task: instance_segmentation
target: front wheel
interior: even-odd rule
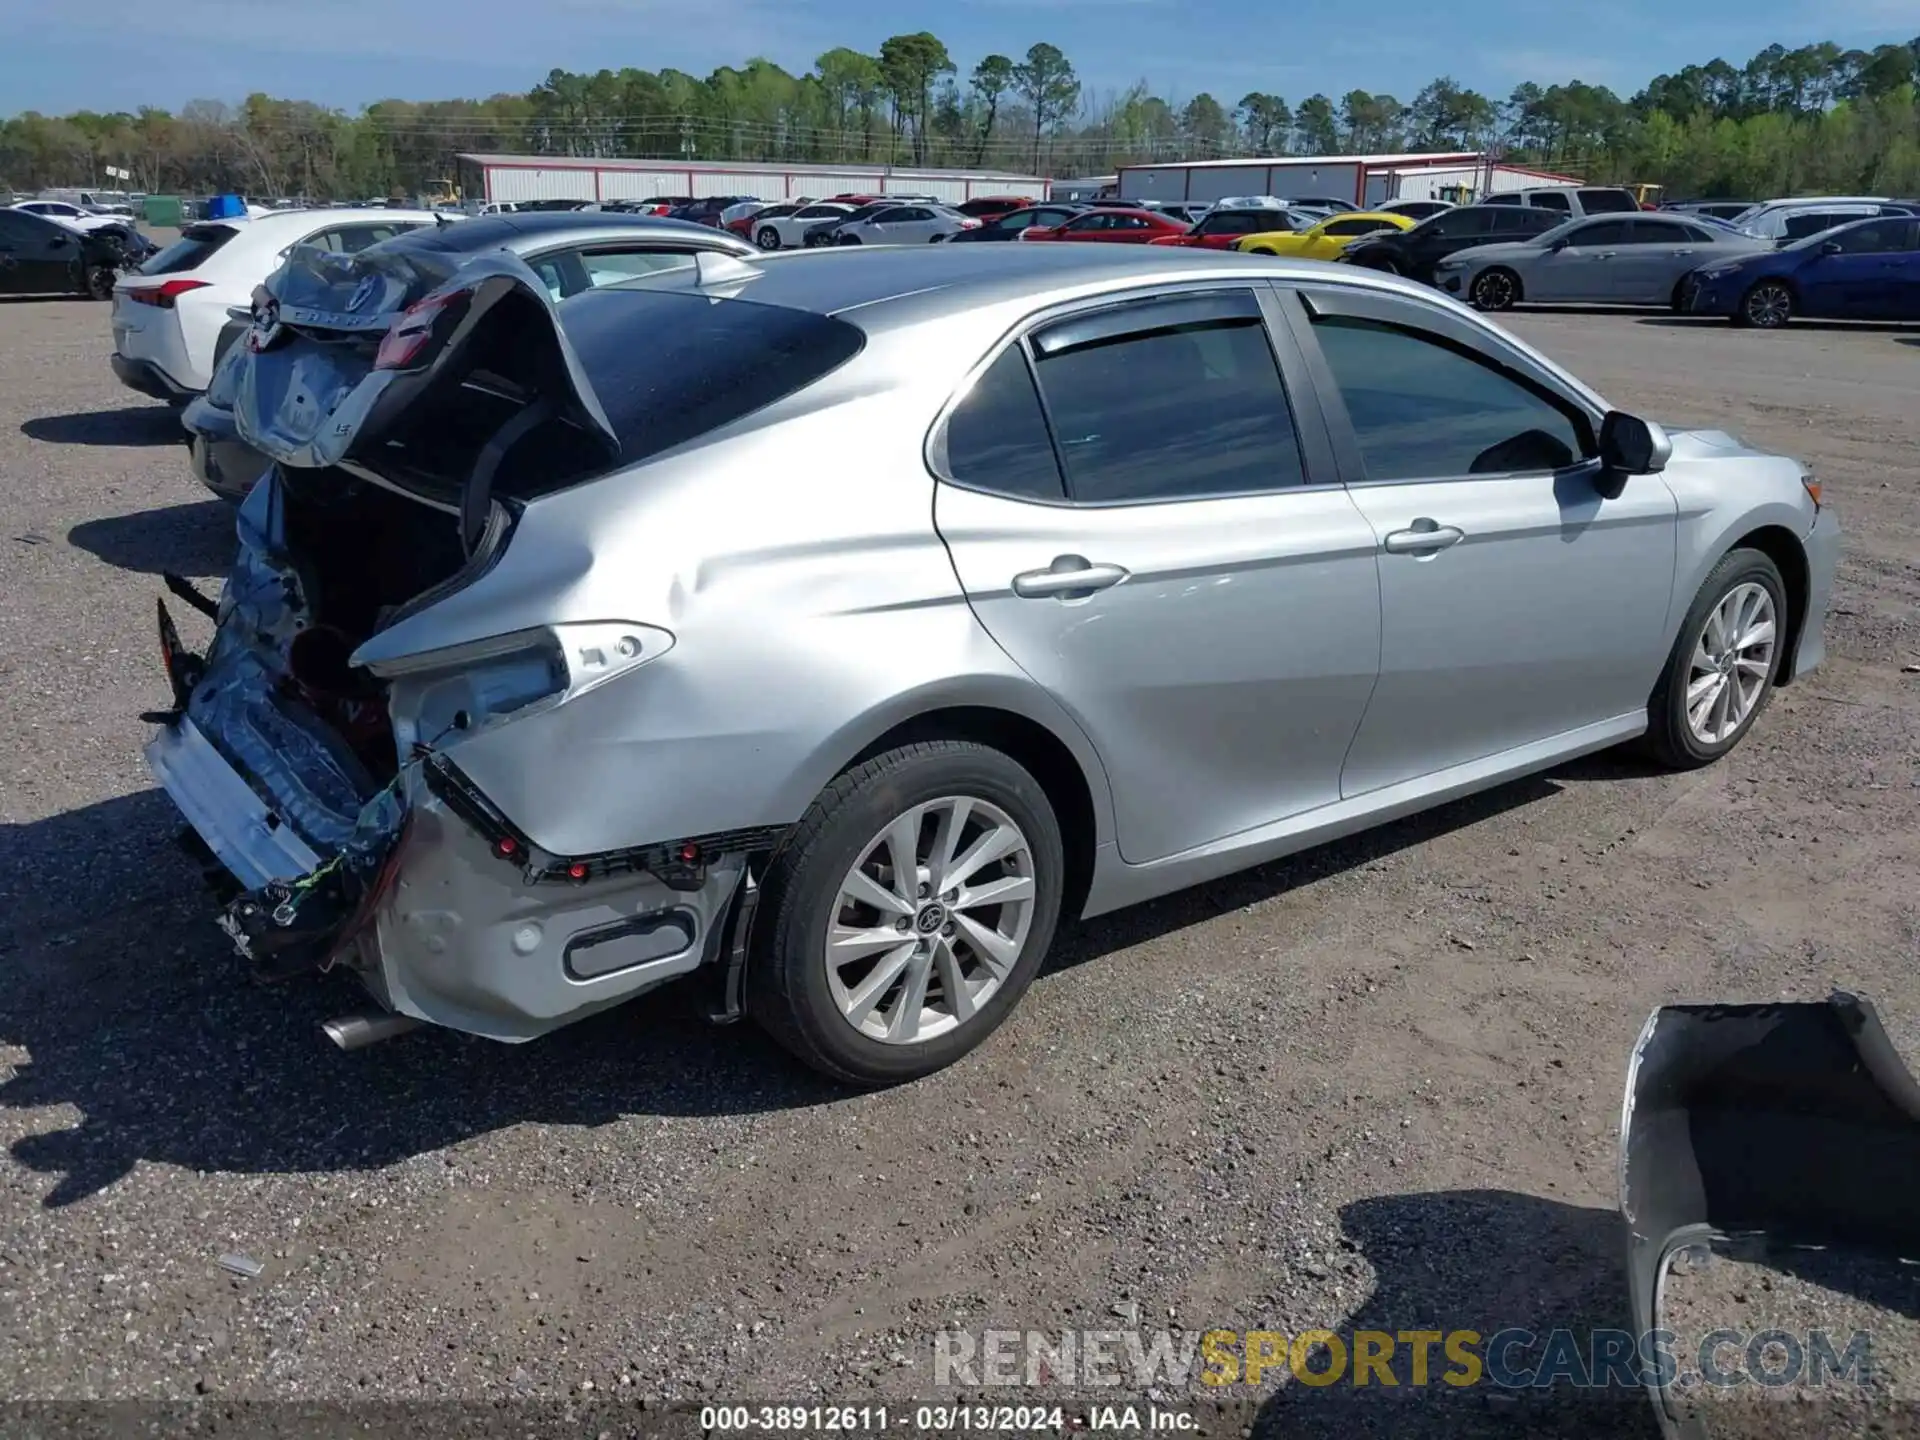
[[[1647,747],[1658,761],[1674,769],[1697,768],[1713,762],[1736,747],[1764,709],[1782,662],[1787,615],[1784,584],[1775,561],[1759,550],[1740,548],[1729,552],[1707,577],[1689,610],[1660,681],[1650,699]]]
[[[112,300],[117,277],[116,271],[108,266],[94,266],[87,271],[85,282],[85,293],[90,300]]]
[[[1007,1016],[1033,978],[1051,942],[1061,905],[1064,858],[1059,825],[1042,787],[1023,767],[999,751],[972,742],[934,741],[889,750],[839,776],[810,807],[769,871],[762,893],[745,983],[747,1012],[797,1058],[837,1080],[878,1086],[919,1078],[953,1063],[988,1037]]]
[[[1793,296],[1787,286],[1778,281],[1764,280],[1752,287],[1743,298],[1734,316],[1734,324],[1756,328],[1783,328],[1788,322],[1793,312]]]
[[[756,245],[763,251],[775,251],[781,248],[781,241],[778,231],[771,226],[764,226],[759,229],[755,238]]]
[[[1473,280],[1468,296],[1474,307],[1482,311],[1495,312],[1508,310],[1519,300],[1521,292],[1518,278],[1510,271],[1503,268],[1495,268],[1483,272]]]

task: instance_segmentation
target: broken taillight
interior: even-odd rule
[[[166,309],[175,309],[178,296],[193,290],[206,287],[211,283],[195,280],[176,279],[167,281],[157,286],[130,287],[123,292],[130,301]]]
[[[463,298],[467,292],[461,291],[427,297],[401,313],[393,323],[379,345],[374,367],[378,370],[406,369],[416,362],[432,337],[433,326],[441,312],[457,298]]]

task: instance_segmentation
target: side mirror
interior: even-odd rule
[[[1572,242],[1570,237],[1558,237],[1548,247],[1549,251],[1557,253],[1569,247]]]
[[[1656,473],[1664,469],[1671,455],[1671,443],[1663,428],[1657,424],[1620,411],[1610,411],[1603,420],[1599,436],[1600,457],[1605,468],[1616,475],[1638,475]]]
[[[1821,250],[1824,255],[1837,255],[1843,253],[1843,246],[1837,240],[1828,240],[1821,245]]]

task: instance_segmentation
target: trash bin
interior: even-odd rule
[[[179,228],[183,223],[183,207],[180,198],[175,196],[148,195],[143,202],[143,218],[148,226]]]
[[[244,200],[238,194],[224,194],[211,197],[206,205],[206,218],[210,220],[220,219],[241,218],[246,216],[247,212]]]

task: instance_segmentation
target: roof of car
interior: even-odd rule
[[[753,249],[728,232],[694,222],[617,212],[534,211],[507,213],[455,222],[434,230],[413,232],[388,243],[410,247],[422,246],[451,253],[497,248],[521,251],[562,236],[587,244],[600,239],[629,239],[638,235],[736,253],[749,253]]]
[[[888,323],[913,323],[1047,292],[1130,281],[1228,278],[1275,274],[1266,258],[1163,246],[1030,245],[857,247],[764,254],[749,262],[760,274],[739,289],[740,298],[826,314],[860,310],[862,325],[870,328],[884,317]],[[1274,262],[1303,275],[1325,278],[1326,266],[1300,270],[1301,262]]]

